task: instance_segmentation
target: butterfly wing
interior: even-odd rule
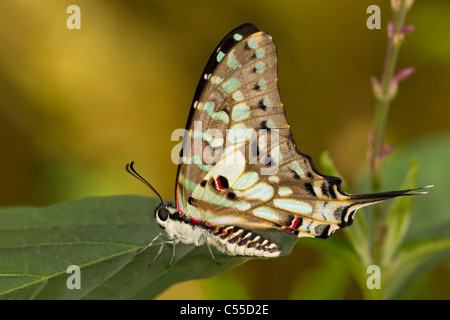
[[[250,23],[246,23],[238,27],[225,36],[213,52],[202,74],[196,90],[194,96],[187,122],[182,148],[180,155],[180,162],[177,169],[176,188],[176,198],[178,211],[182,214],[186,213],[197,219],[201,218],[199,214],[192,208],[188,210],[188,201],[194,188],[196,187],[196,183],[202,181],[207,172],[212,166],[203,163],[202,156],[202,152],[196,148],[197,154],[194,154],[193,148],[198,145],[199,139],[195,145],[194,133],[194,123],[202,123],[202,128],[214,127],[225,132],[227,126],[223,121],[219,119],[222,113],[218,113],[214,116],[209,116],[212,112],[211,108],[203,110],[199,107],[204,105],[207,101],[212,99],[210,95],[220,84],[219,77],[215,77],[213,82],[211,77],[213,73],[218,71],[224,58],[233,47],[243,39],[259,31],[257,27]],[[200,149],[202,150],[210,146],[205,142],[200,142]],[[197,135],[202,134],[200,126],[196,126]]]
[[[305,236],[327,238],[338,229],[350,225],[357,209],[400,195],[408,194],[408,190],[366,195],[349,195],[342,190],[340,178],[323,175],[315,167],[310,157],[298,151],[280,99],[277,81],[277,59],[276,48],[271,36],[265,32],[257,31],[256,27],[246,24],[232,31],[222,42],[229,46],[225,52],[218,47],[209,62],[204,77],[198,87],[189,119],[183,149],[183,161],[179,167],[177,179],[177,199],[178,209],[181,213],[214,226],[235,225],[252,230],[259,229],[287,232],[300,237]],[[217,146],[224,147],[218,152]]]

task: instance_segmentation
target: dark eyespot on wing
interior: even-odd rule
[[[313,197],[316,197],[316,194],[313,187],[311,183],[305,183],[305,188],[309,194],[310,193]]]
[[[321,224],[317,226],[316,226],[314,230],[317,238],[327,239],[329,237],[328,233],[330,228],[330,225],[326,224]]]
[[[236,198],[236,194],[233,192],[228,192],[226,197],[231,200],[234,200]]]
[[[295,171],[291,169],[291,171],[295,180],[296,178],[297,180],[301,178],[300,177],[299,174]]]
[[[261,99],[258,103],[258,107],[263,110],[266,110],[267,108],[265,104],[264,103],[264,99]]]
[[[192,197],[189,197],[188,199],[188,203],[193,206],[198,206],[197,200]]]
[[[218,179],[220,183],[220,186],[224,189],[228,189],[229,187],[228,179],[226,177],[222,176],[218,176]]]

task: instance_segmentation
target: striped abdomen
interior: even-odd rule
[[[281,253],[282,248],[279,244],[252,231],[236,226],[224,226],[226,227],[215,228],[208,236],[208,241],[222,252],[231,255],[255,256],[260,257],[277,257]]]

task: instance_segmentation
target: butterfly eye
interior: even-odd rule
[[[159,220],[164,221],[166,221],[168,218],[169,214],[168,210],[163,207],[161,207],[157,212],[157,213]]]

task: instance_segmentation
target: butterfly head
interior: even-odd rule
[[[165,229],[171,216],[177,213],[177,209],[169,205],[170,206],[165,206],[162,204],[156,208],[155,211],[155,218],[157,222],[162,229]]]

